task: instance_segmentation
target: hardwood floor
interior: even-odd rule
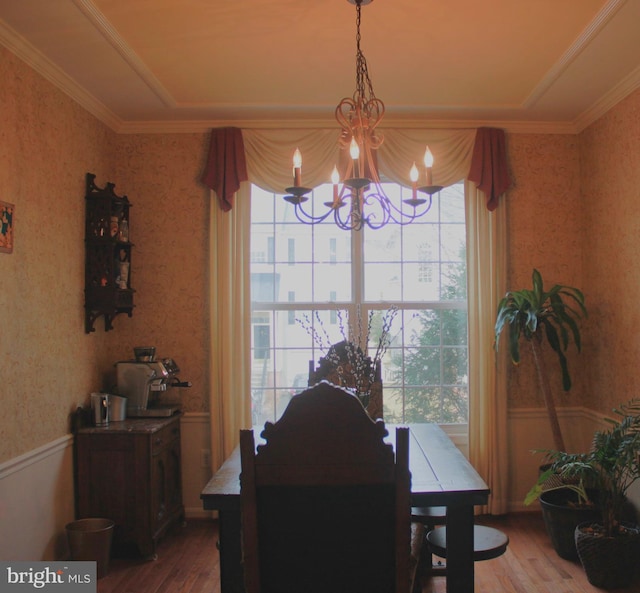
[[[475,593],[598,593],[603,591],[590,585],[580,564],[564,560],[558,557],[551,545],[539,513],[523,513],[499,517],[479,517],[478,523],[497,527],[508,534],[510,543],[506,553],[498,559],[475,563]],[[219,593],[219,570],[217,546],[217,522],[191,520],[184,528],[178,528],[163,538],[158,547],[158,559],[153,561],[112,559],[108,574],[98,582],[97,593]],[[425,579],[421,593],[446,593],[446,584],[443,576]],[[616,590],[616,593],[640,593],[640,582],[629,588]]]
[[[218,537],[218,527],[215,521],[193,520],[187,522],[186,527],[176,527],[159,542],[156,560],[133,560],[115,559],[111,560],[108,574],[98,581],[97,593],[219,593],[219,565],[216,545]]]

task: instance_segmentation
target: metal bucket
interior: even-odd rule
[[[127,399],[126,397],[110,394],[109,397],[109,417],[111,421],[122,421],[126,419]]]

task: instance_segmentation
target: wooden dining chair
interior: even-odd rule
[[[261,434],[265,441],[256,448],[253,430],[240,431],[243,565],[246,593],[409,593],[410,553],[410,476],[408,466],[408,428],[396,428],[396,449],[382,440],[388,434],[383,421],[372,421],[354,394],[338,386],[323,381],[292,398],[281,418],[275,423],[267,422]]]

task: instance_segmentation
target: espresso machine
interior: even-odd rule
[[[180,369],[173,359],[169,358],[155,360],[155,349],[146,347],[146,351],[154,351],[150,354],[140,354],[141,348],[136,348],[136,359],[131,361],[122,361],[115,363],[116,371],[117,393],[127,398],[126,417],[166,417],[171,416],[180,410],[182,404],[173,397],[167,397],[167,391],[174,387],[191,387],[191,383],[187,381],[180,381],[177,375]]]

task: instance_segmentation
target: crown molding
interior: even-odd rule
[[[44,55],[9,27],[0,19],[0,42],[10,51],[34,70],[103,123],[114,131],[118,129],[122,123],[120,119],[102,103],[97,100],[80,85]]]
[[[174,98],[153,74],[146,65],[125,41],[91,0],[72,0],[88,20],[101,34],[120,56],[165,106],[169,108],[177,108],[177,103]]]
[[[565,71],[593,40],[622,7],[627,0],[609,0],[563,55],[557,63],[549,70],[536,87],[523,103],[523,107],[530,108],[534,106],[543,95],[549,91],[549,90]]]
[[[640,87],[640,67],[638,67],[622,80],[619,84],[614,87],[600,100],[590,108],[584,112],[573,122],[578,134],[605,114],[613,107],[619,103],[629,95]]]
[[[121,119],[45,56],[0,20],[0,42],[25,63],[116,133],[121,134],[170,134],[203,133],[213,128],[231,126],[248,129],[303,129],[307,128],[326,129],[338,126],[332,117],[308,119],[228,120],[170,120],[126,121]],[[575,121],[545,121],[470,119],[431,119],[427,116],[419,118],[394,118],[388,115],[381,127],[406,129],[417,128],[455,129],[485,127],[496,127],[515,134],[578,134],[628,95],[640,87],[640,68],[637,68],[591,108],[584,112]],[[76,0],[85,7],[93,5],[85,0]]]
[[[121,122],[115,130],[118,134],[158,134],[201,133],[217,127],[236,127],[246,129],[323,129],[338,128],[336,121],[316,120],[215,120],[181,121],[157,121],[148,121]],[[390,119],[380,126],[380,129],[425,129],[465,129],[483,127],[491,127],[504,129],[507,133],[538,134],[576,134],[578,131],[574,122],[536,121],[468,120],[433,120],[426,118],[408,120],[404,119],[395,121]]]

